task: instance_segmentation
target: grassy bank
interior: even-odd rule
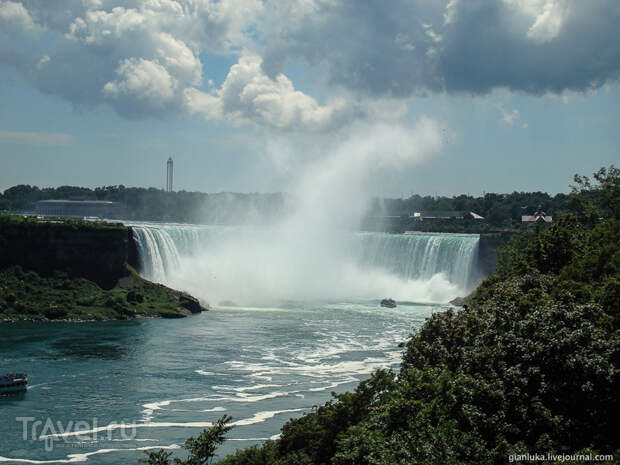
[[[197,300],[188,295],[161,285],[152,283],[142,278],[128,266],[126,276],[122,277],[113,289],[105,290],[95,283],[83,278],[70,278],[65,272],[57,271],[50,276],[41,276],[33,271],[25,271],[18,265],[0,270],[0,320],[10,321],[33,320],[65,321],[70,320],[95,320],[126,319],[144,317],[176,318],[185,316],[202,310]]]

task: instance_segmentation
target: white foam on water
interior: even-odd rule
[[[202,410],[202,412],[222,412],[227,410],[226,408],[222,407],[213,407],[215,408],[207,409]]]
[[[155,442],[159,441],[157,439],[139,438],[136,438],[132,439],[109,439],[109,441],[116,442]],[[79,441],[83,443],[91,442],[92,441]],[[108,441],[108,439],[105,440]]]
[[[213,396],[201,397],[184,399],[168,400],[144,404],[141,406],[146,409],[142,412],[143,418],[142,423],[137,423],[137,425],[149,425],[153,427],[160,424],[152,422],[153,415],[155,410],[163,410],[161,406],[168,406],[172,403],[199,402],[224,402],[253,403],[275,398],[287,396],[302,391],[282,392],[277,391],[261,395],[251,395],[244,392],[240,392],[232,396],[217,395]],[[211,412],[226,411],[226,408],[219,406],[211,409],[201,410],[204,412]],[[100,427],[99,430],[104,430],[108,427]],[[118,424],[118,429],[122,426]],[[130,427],[133,425],[124,425]],[[181,425],[186,423],[178,423]]]
[[[337,387],[341,385],[360,381],[356,378],[350,377],[350,378],[337,382],[331,383],[325,386],[315,388],[311,388],[307,389],[307,391],[312,392],[319,392],[324,391],[328,389],[332,389]]]
[[[141,428],[158,428],[173,427],[196,428],[208,428],[214,425],[210,422],[187,422],[183,423],[169,422],[150,422],[148,423],[139,423],[123,424],[113,423],[88,430],[83,430],[59,433],[55,433],[47,435],[41,435],[38,439],[69,437],[77,437],[102,432],[108,432],[118,430],[131,430]]]
[[[301,412],[309,410],[309,408],[298,408],[296,409],[290,409],[271,411],[264,411],[255,413],[251,418],[246,419],[231,423],[231,425],[236,426],[246,426],[258,423],[261,423],[282,413]]]
[[[242,392],[258,390],[267,388],[271,388],[284,387],[283,385],[277,384],[259,384],[261,385],[247,386],[237,387],[228,385],[222,386],[217,385],[211,387],[214,389],[219,391],[232,392]]]
[[[160,410],[164,407],[169,405],[173,400],[165,400],[163,401],[155,402],[151,403],[147,403],[142,405],[143,409],[144,409],[142,413],[144,422],[148,422],[152,420],[155,410]]]
[[[247,371],[251,373],[255,376],[294,375],[315,378],[323,378],[338,375],[342,376],[347,375],[351,376],[356,375],[367,375],[380,368],[385,368],[399,363],[401,354],[400,350],[395,350],[392,352],[385,352],[384,357],[368,357],[360,361],[341,361],[334,363],[314,363],[290,365],[282,366],[283,365],[271,366],[260,363],[234,361],[228,362],[236,371]]]
[[[111,423],[107,425],[91,429],[49,434],[50,435],[41,435],[38,439],[77,437],[103,432],[108,432],[118,430],[131,430],[141,428],[208,428],[213,426],[213,422],[150,422],[148,423],[141,423],[125,424]],[[246,426],[261,423],[282,413],[299,412],[308,410],[308,408],[299,408],[297,409],[289,409],[257,412],[252,417],[240,420],[230,423],[231,426]]]
[[[264,437],[262,438],[227,438],[226,441],[266,441],[270,439],[271,438]]]
[[[220,373],[207,371],[201,370],[195,370],[194,372],[200,375],[207,376],[229,376],[229,374],[227,373]]]

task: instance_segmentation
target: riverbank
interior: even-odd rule
[[[207,310],[192,296],[143,279],[130,267],[126,268],[126,276],[121,277],[113,288],[106,290],[95,283],[84,278],[71,278],[66,272],[56,271],[50,276],[42,276],[34,271],[24,271],[21,266],[11,266],[0,271],[0,321],[72,321],[77,322],[128,319],[149,317],[164,318],[180,318]]]

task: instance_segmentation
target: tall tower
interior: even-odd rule
[[[166,191],[168,192],[172,192],[173,190],[173,161],[171,157],[167,160],[167,168],[166,187]]]

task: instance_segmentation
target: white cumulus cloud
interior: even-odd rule
[[[329,129],[343,124],[353,111],[352,107],[342,99],[335,100],[326,105],[321,105],[312,97],[294,88],[293,84],[283,73],[271,78],[264,73],[261,66],[262,59],[257,56],[242,56],[236,64],[232,66],[221,88],[209,94],[193,89],[186,89],[185,94],[186,107],[192,112],[202,114],[209,119],[227,119],[234,122],[252,122],[262,125],[280,129],[295,129],[315,131]]]
[[[8,33],[13,32],[25,32],[34,30],[36,26],[28,10],[21,3],[12,1],[2,1],[0,4],[0,32],[4,32]]]
[[[569,6],[567,0],[503,0],[509,5],[516,9],[527,16],[533,21],[527,32],[527,37],[542,42],[552,40],[560,34],[562,26],[569,15]]]
[[[372,100],[407,102],[413,96],[433,92],[487,94],[498,88],[535,95],[594,89],[620,80],[620,5],[618,0],[386,0],[380,3],[345,0],[0,0],[0,63],[14,67],[37,89],[63,98],[80,107],[92,107],[109,102],[121,114],[134,117],[177,115],[189,112],[237,123],[249,122],[273,128],[316,131],[333,128],[372,113]],[[306,93],[287,76],[290,65],[307,69],[320,80],[311,86],[330,98],[325,101]],[[221,62],[233,63],[223,84],[219,80]]]
[[[141,58],[130,58],[122,61],[117,70],[118,79],[105,84],[102,91],[105,96],[110,99],[120,112],[130,115],[138,109],[139,114],[143,111],[155,111],[160,110],[170,104],[173,100],[178,87],[178,83],[161,64]]]

